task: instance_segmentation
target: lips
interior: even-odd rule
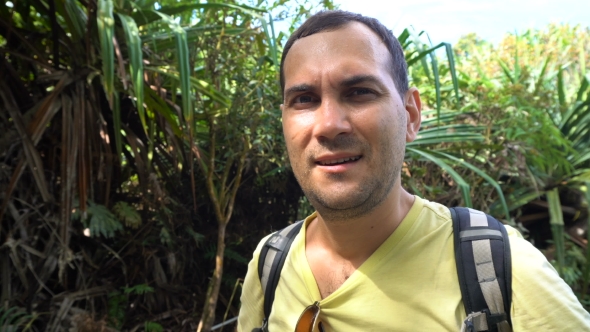
[[[344,163],[357,161],[357,160],[361,159],[361,156],[353,156],[349,157],[341,158],[329,159],[321,160],[316,163],[322,166],[328,166],[344,164]]]

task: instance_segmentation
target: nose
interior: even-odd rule
[[[350,116],[349,112],[336,100],[330,99],[323,99],[320,106],[315,113],[315,120],[314,136],[319,140],[331,140],[342,134],[347,134],[352,131],[352,127],[349,116]]]

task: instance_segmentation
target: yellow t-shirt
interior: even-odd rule
[[[319,319],[328,331],[459,331],[465,317],[454,256],[452,222],[448,208],[416,197],[412,208],[395,231],[335,292],[322,299],[305,255],[305,235],[306,227],[316,214],[307,218],[300,232],[295,238],[281,273],[269,322],[269,332],[294,331],[296,322],[304,308],[316,301],[320,302],[321,311]],[[507,227],[511,245],[513,278],[512,283],[513,296],[511,312],[514,331],[590,331],[590,315],[582,307],[571,290],[559,276],[543,255],[511,227]],[[238,325],[238,332],[251,332],[253,328],[260,327],[263,317],[263,296],[257,269],[259,252],[266,238],[259,244],[250,263],[243,287]]]

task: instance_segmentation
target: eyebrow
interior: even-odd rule
[[[344,79],[340,84],[341,87],[350,87],[360,83],[372,83],[376,85],[381,88],[385,87],[383,84],[376,76],[370,75],[357,75]],[[303,84],[295,85],[289,88],[284,91],[284,96],[286,97],[293,93],[304,92],[310,91],[316,88],[312,85],[304,83]]]
[[[293,93],[302,92],[306,92],[314,89],[314,87],[312,85],[308,84],[300,84],[291,87],[285,90],[284,95],[286,97]]]
[[[350,87],[360,83],[372,83],[377,85],[381,88],[383,88],[383,83],[376,77],[372,75],[357,75],[348,78],[342,81],[340,84],[341,87]]]

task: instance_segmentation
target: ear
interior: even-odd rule
[[[421,103],[420,94],[416,87],[411,87],[407,92],[405,96],[405,106],[407,113],[407,123],[406,138],[406,142],[410,142],[414,141],[420,128],[421,122]]]

